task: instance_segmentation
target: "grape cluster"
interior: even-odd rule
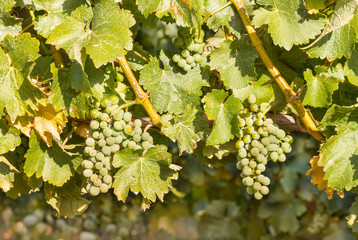
[[[28,138],[23,135],[21,137],[21,144],[14,149],[13,151],[10,151],[4,155],[11,162],[16,162],[20,164],[25,162],[25,157],[24,156],[27,151],[29,147],[29,145]]]
[[[142,121],[139,119],[132,121],[132,114],[129,112],[125,112],[118,106],[119,98],[115,95],[102,98],[100,102],[94,103],[94,107],[90,112],[90,116],[92,120],[90,124],[90,137],[86,139],[85,144],[84,155],[87,158],[82,161],[83,175],[88,179],[87,190],[91,195],[96,196],[100,193],[106,193],[110,189],[112,184],[111,165],[113,154],[121,149],[127,148],[135,150],[140,149],[150,149],[153,145],[153,139],[148,132],[143,132],[142,127]]]
[[[204,30],[199,30],[195,28],[184,28],[178,31],[178,38],[175,39],[174,42],[175,47],[177,48],[179,52],[173,55],[172,60],[180,67],[185,71],[189,71],[189,70],[197,65],[201,65],[206,63],[207,59],[206,55],[204,54],[204,50],[203,46],[204,46],[203,40],[204,36]]]
[[[286,135],[285,131],[281,129],[275,124],[271,118],[266,118],[265,113],[266,108],[264,104],[260,104],[260,108],[256,103],[256,98],[254,95],[250,95],[247,100],[250,106],[240,111],[239,116],[240,139],[234,144],[238,150],[237,157],[237,169],[242,170],[241,174],[243,184],[247,187],[247,193],[252,194],[258,200],[270,192],[268,186],[270,183],[270,179],[263,174],[266,169],[266,165],[268,161],[277,162],[283,162],[287,159],[285,153],[291,152],[291,144],[293,140],[290,135]]]

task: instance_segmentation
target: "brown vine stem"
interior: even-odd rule
[[[159,114],[155,111],[150,101],[148,96],[141,87],[135,77],[124,55],[123,57],[117,58],[117,60],[124,72],[136,96],[139,102],[144,108],[151,119],[152,124],[159,127],[162,125],[161,118]]]
[[[252,43],[266,67],[279,86],[286,97],[287,102],[293,106],[301,120],[304,124],[309,134],[311,134],[316,140],[321,141],[325,141],[325,137],[323,135],[318,129],[315,120],[311,116],[308,111],[304,108],[299,98],[283,77],[281,75],[277,68],[274,65],[263,46],[263,44],[252,25],[242,0],[230,0],[235,6],[244,24]]]

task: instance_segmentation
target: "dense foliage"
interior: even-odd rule
[[[335,233],[345,239],[347,225],[357,232],[358,203],[353,200],[358,181],[357,171],[358,119],[356,111],[358,95],[358,21],[358,0],[244,0],[135,0],[5,0],[0,3],[0,161],[0,188],[3,195],[14,199],[41,190],[46,201],[60,216],[73,218],[77,215],[84,215],[92,200],[98,211],[107,211],[106,224],[119,224],[116,219],[121,213],[138,217],[134,222],[148,221],[159,229],[164,228],[173,238],[186,233],[189,239],[337,239]],[[111,215],[110,210],[95,205],[112,205],[117,215]],[[150,209],[145,213],[125,212],[135,208]],[[37,213],[37,221],[46,222],[43,213]],[[179,232],[175,226],[181,222],[183,227]],[[297,130],[308,135],[296,134],[291,130]],[[113,197],[124,204],[112,203]],[[122,237],[127,238],[132,233],[124,232]],[[35,226],[22,219],[27,227]],[[311,175],[311,184],[305,175]],[[167,205],[158,204],[158,199]],[[160,233],[154,231],[150,237]]]

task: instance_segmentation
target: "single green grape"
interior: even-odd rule
[[[95,140],[92,138],[87,138],[85,142],[86,144],[86,146],[90,146],[91,147],[95,145]]]
[[[110,145],[112,153],[116,152],[120,150],[120,148],[119,144],[115,144],[111,146]]]
[[[245,144],[242,139],[239,139],[235,144],[236,149],[240,149],[244,147]]]
[[[242,166],[246,166],[249,165],[250,160],[247,158],[242,158],[244,159],[240,159],[242,160],[240,161],[242,165]]]
[[[107,128],[108,127],[108,123],[104,121],[101,121],[99,125],[100,128],[103,129]]]
[[[250,111],[253,112],[258,112],[259,108],[257,104],[254,103],[250,105]]]
[[[149,133],[148,132],[144,132],[142,135],[142,140],[144,141],[148,141],[150,138],[151,137]]]
[[[92,162],[88,160],[84,160],[83,162],[82,160],[82,164],[83,168],[88,169],[92,169],[93,167],[93,162]]]
[[[98,129],[100,124],[99,123],[97,120],[92,120],[90,124],[90,128],[93,130],[94,130]]]
[[[176,63],[178,63],[179,62],[181,58],[179,54],[174,54],[172,58],[172,60]]]
[[[242,169],[242,173],[246,176],[248,176],[252,174],[252,169],[248,166],[244,166],[243,171]]]
[[[111,154],[111,148],[109,146],[105,146],[103,147],[102,148],[102,152],[103,154],[108,156],[109,155]]]
[[[124,130],[124,133],[128,135],[132,135],[133,131],[133,130],[132,126],[128,125],[127,125]]]
[[[181,52],[181,56],[184,58],[186,58],[190,56],[190,52],[187,50],[182,50]],[[191,41],[190,42],[191,44]]]
[[[252,169],[255,169],[257,165],[256,161],[252,160],[250,161],[248,166]]]
[[[252,186],[254,184],[254,180],[250,177],[245,177],[247,178],[244,178],[242,182],[243,182],[244,185],[248,186]]]
[[[152,145],[149,141],[143,141],[142,144],[142,148],[146,150],[150,148]]]
[[[255,191],[259,191],[260,190],[262,185],[261,184],[260,182],[256,182],[253,184],[253,188]]]
[[[113,130],[109,128],[105,128],[103,131],[104,136],[107,137],[107,138],[112,136]]]
[[[134,149],[136,147],[136,143],[133,141],[129,141],[128,144],[128,148],[130,149]]]
[[[125,112],[123,116],[123,120],[126,122],[130,122],[132,118],[132,114],[129,112]]]
[[[96,155],[96,160],[98,161],[102,161],[104,158],[104,154],[102,152],[98,152]]]
[[[107,97],[105,97],[101,99],[100,104],[102,108],[105,108],[111,105],[112,104],[110,99]]]
[[[118,135],[120,136],[115,137],[114,139],[114,143],[117,144],[123,143],[122,142],[123,140],[122,136]]]
[[[91,186],[89,192],[92,196],[96,196],[99,195],[100,191],[99,187]]]
[[[247,144],[251,143],[252,139],[250,135],[244,135],[243,139],[242,137],[243,142]]]
[[[279,154],[278,159],[279,162],[284,162],[286,159],[286,155],[284,154]]]
[[[277,152],[271,152],[270,155],[270,159],[275,162],[277,161],[278,157],[278,156]]]
[[[284,153],[290,153],[292,149],[291,145],[289,143],[285,142],[283,144],[282,142],[281,148],[282,148]]]
[[[245,148],[241,148],[240,150],[239,148],[238,155],[240,158],[245,158],[247,156],[247,152]]]
[[[257,200],[261,200],[263,196],[259,191],[258,191],[254,193],[254,198]]]
[[[260,163],[261,164],[258,164],[256,168],[258,168],[256,169],[262,172],[264,172],[266,170],[266,166],[264,164]]]
[[[139,127],[135,127],[133,131],[134,131],[135,134],[137,134],[141,135],[142,133],[142,129]]]
[[[101,170],[103,167],[103,163],[102,162],[98,162],[95,164],[95,168],[98,170]]]
[[[90,117],[94,119],[97,118],[98,114],[98,110],[96,109],[91,109],[90,112]]]
[[[92,169],[85,169],[83,172],[83,176],[87,178],[90,178],[93,173]]]
[[[105,139],[100,139],[98,142],[98,146],[101,147],[102,147],[106,146],[107,143]]]
[[[269,192],[269,188],[266,186],[262,186],[260,190],[260,193],[263,195],[267,195]]]
[[[112,177],[109,175],[105,175],[103,178],[103,182],[107,184],[111,184],[112,182]]]
[[[251,94],[248,96],[248,100],[249,104],[254,104],[256,101],[256,96]]]
[[[278,145],[276,144],[270,144],[266,146],[267,150],[270,152],[276,152],[278,149]]]
[[[91,149],[89,152],[89,156],[91,157],[95,157],[97,153],[96,149]]]
[[[110,118],[108,114],[106,113],[102,113],[100,116],[100,120],[103,121],[108,121]]]
[[[100,192],[103,193],[107,193],[109,189],[109,188],[107,184],[101,184],[100,187]]]
[[[133,123],[133,126],[136,128],[141,128],[142,124],[142,121],[139,119],[135,119]]]
[[[111,104],[113,105],[118,104],[119,100],[119,97],[115,95],[112,95],[110,98]]]
[[[252,148],[251,148],[250,152],[252,156],[256,156],[259,155],[260,151],[258,148],[254,147]]]
[[[103,158],[102,162],[104,166],[109,164],[110,162],[110,158],[108,157],[104,157],[104,160]]]

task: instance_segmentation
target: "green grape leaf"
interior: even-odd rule
[[[207,145],[215,145],[222,144],[228,141],[234,137],[234,135],[238,133],[238,120],[237,115],[242,108],[242,105],[239,99],[234,97],[233,95],[229,96],[225,91],[221,90],[213,90],[212,93],[208,93],[201,101],[205,104],[204,109],[206,114],[209,120],[214,120],[213,128],[207,140]]]
[[[194,13],[196,12],[191,8],[196,7],[195,10],[197,11],[201,9],[202,3],[195,4],[195,1],[191,0],[181,1],[183,0],[148,0],[150,1],[142,0],[137,0],[138,9],[142,12],[145,17],[148,17],[153,11],[159,19],[169,14],[174,18],[179,26],[196,26],[198,21],[197,17]]]
[[[242,88],[248,85],[250,81],[254,81],[256,77],[254,62],[257,57],[257,53],[251,45],[241,44],[237,41],[231,41],[227,40],[222,43],[219,48],[213,51],[210,55],[210,66],[212,70],[217,70],[226,87],[232,89],[238,88]]]
[[[55,110],[59,111],[66,108],[66,113],[72,117],[77,118],[86,118],[86,113],[89,112],[89,107],[87,104],[87,100],[85,92],[77,92],[69,87],[72,82],[76,81],[76,75],[70,75],[68,71],[64,69],[57,69],[53,63],[51,66],[51,71],[53,75],[53,83],[52,90],[49,95],[48,102],[55,106]]]
[[[200,104],[199,98],[202,94],[201,87],[207,86],[207,82],[203,80],[200,73],[200,69],[196,67],[190,70],[185,74],[179,71],[170,64],[171,60],[167,54],[161,51],[160,58],[164,66],[162,70],[159,59],[152,57],[150,59],[150,63],[144,66],[144,67],[140,73],[139,83],[144,86],[144,88],[150,92],[151,100],[154,108],[160,113],[165,112],[179,114],[184,112],[187,105],[191,104],[195,106]]]
[[[0,12],[9,12],[12,8],[14,6],[15,2],[14,0],[2,0],[2,2],[0,4]]]
[[[5,37],[5,36],[9,34],[13,36],[14,37],[18,35],[22,28],[21,23],[22,25],[22,19],[19,19],[12,16],[9,13],[5,12],[1,12],[1,9],[0,11],[0,43]]]
[[[346,24],[353,18],[356,11],[357,10],[358,2],[357,0],[338,0],[335,6],[335,8],[330,19],[330,20],[321,35],[318,39],[322,38],[325,35],[335,30],[340,28]]]
[[[298,12],[302,7],[302,2],[299,0],[293,0],[288,2],[285,0],[258,0],[257,4],[267,5],[271,6],[271,9],[261,8],[253,12],[254,16],[252,22],[255,26],[261,26],[268,23],[268,32],[270,33],[275,44],[288,50],[292,49],[292,46],[307,43],[318,35],[324,27],[325,23],[325,19],[304,19]]]
[[[6,195],[11,198],[15,199],[20,196],[24,194],[29,194],[40,190],[40,186],[43,182],[42,178],[36,178],[36,176],[27,177],[21,170],[21,173],[15,173],[14,175],[13,182],[13,186],[10,190],[6,192]]]
[[[210,146],[205,146],[203,149],[203,155],[210,159],[211,159],[215,156],[216,158],[220,160],[227,156],[231,153],[237,153],[237,150],[235,146],[235,142],[234,141],[230,141],[220,145]]]
[[[19,171],[4,157],[5,156],[0,155],[0,190],[1,188],[4,192],[8,192],[13,186],[14,178],[15,173]]]
[[[35,60],[35,65],[30,75],[32,79],[36,79],[37,81],[41,82],[48,79],[52,78],[51,67],[52,62],[54,62],[54,61],[53,57],[49,56],[46,57],[40,56]]]
[[[346,62],[344,66],[344,71],[345,71],[349,82],[354,85],[357,86],[358,86],[358,49],[356,48],[355,48],[350,58]]]
[[[113,161],[113,166],[116,168],[120,168],[115,175],[113,185],[115,194],[119,200],[125,202],[127,198],[129,191],[131,191],[137,194],[140,192],[144,198],[152,202],[155,202],[157,197],[162,201],[163,201],[164,196],[172,186],[172,180],[177,179],[178,175],[175,170],[170,169],[171,161],[171,154],[167,152],[167,147],[163,145],[156,145],[155,147],[148,150],[141,155],[140,152],[131,150],[127,148],[122,151],[115,153]]]
[[[47,39],[52,29],[63,22],[71,13],[73,11],[82,4],[84,4],[87,2],[84,0],[73,0],[69,1],[65,0],[33,0],[33,5],[36,11],[45,10],[47,14],[37,16],[34,22],[35,30],[41,35]]]
[[[193,152],[197,145],[197,142],[203,138],[203,131],[199,128],[198,130],[197,127],[201,125],[203,129],[204,128],[208,128],[208,124],[202,121],[203,114],[195,108],[189,105],[188,105],[185,110],[183,114],[174,116],[171,114],[166,114],[161,117],[163,124],[161,131],[168,137],[173,141],[177,141],[181,155],[184,151],[190,154]]]
[[[320,58],[322,59],[326,58],[330,61],[344,57],[349,58],[354,48],[355,42],[357,42],[358,32],[358,14],[357,10],[353,17],[348,23],[341,27],[329,33],[323,37],[310,48],[307,51],[310,57]]]
[[[21,141],[20,135],[20,131],[17,129],[11,126],[7,125],[5,120],[1,119],[0,120],[0,155],[5,153],[9,151],[14,151],[16,147],[20,145]]]
[[[130,50],[133,48],[132,32],[128,29],[135,24],[135,20],[130,11],[122,9],[119,10],[118,5],[112,0],[103,0],[95,5],[94,12],[94,16],[92,22],[92,32],[90,42],[86,47],[86,51],[90,56],[97,68],[107,63],[113,61],[117,58],[125,55],[126,53],[125,49]]]
[[[91,20],[93,16],[92,8],[88,7],[84,5],[82,5],[70,14],[72,15],[66,18],[62,23],[58,25],[49,33],[49,37],[46,42],[49,44],[52,44],[62,48],[67,52],[70,58],[82,63],[82,49],[88,45],[90,38],[91,32],[89,26]]]
[[[308,9],[319,10],[324,9],[326,7],[325,2],[327,0],[305,0],[305,4]]]
[[[232,6],[225,8],[209,17],[206,22],[207,26],[215,32],[223,26],[226,26],[234,35],[239,36],[241,32],[246,31],[243,25],[239,15],[237,14],[236,9]],[[218,9],[226,4],[228,2],[225,0],[207,0],[205,4],[205,9],[206,13],[210,13]],[[251,1],[245,0],[244,3],[246,9],[250,12]]]
[[[238,98],[242,101],[243,101],[248,98],[249,95],[254,95],[258,101],[255,103],[259,104],[263,102],[269,102],[272,97],[273,97],[274,93],[272,86],[269,82],[272,81],[270,77],[264,74],[262,74],[262,75],[258,81],[252,82],[247,86],[243,88],[238,89],[234,89],[233,92],[234,96]]]
[[[5,107],[10,117],[11,121],[14,122],[16,117],[22,115],[29,109],[29,105],[32,107],[38,92],[31,84],[27,78],[39,49],[39,43],[36,38],[32,38],[29,33],[21,34],[21,35],[15,40],[10,34],[5,38],[3,43],[4,49],[0,47],[0,111],[1,113]]]
[[[332,98],[333,92],[337,90],[340,80],[335,74],[334,70],[328,69],[328,72],[324,71],[320,72],[321,70],[317,71],[318,67],[316,70],[317,75],[314,76],[311,69],[307,69],[304,73],[304,77],[307,83],[307,91],[304,97],[303,101],[303,105],[309,105],[313,107],[329,107],[332,103]]]
[[[318,162],[318,166],[322,166],[325,173],[324,179],[328,181],[327,186],[339,191],[347,190],[348,191],[354,187],[358,185],[358,179],[357,175],[358,167],[356,163],[358,158],[357,152],[358,146],[358,124],[350,124],[346,131],[338,132],[338,135],[334,136],[327,140],[327,142],[322,145],[320,149],[320,158]]]
[[[44,188],[45,198],[48,204],[52,206],[57,212],[57,217],[74,218],[75,216],[80,215],[88,208],[90,201],[86,199],[81,197],[81,180],[78,176],[70,180],[60,187],[57,187],[47,183],[44,184]]]
[[[32,131],[29,143],[29,150],[26,152],[25,157],[26,159],[24,167],[24,171],[28,177],[30,177],[35,174],[37,178],[42,177],[44,181],[57,186],[61,186],[65,183],[74,175],[75,171],[74,172],[73,162],[77,157],[70,156],[61,149],[56,143],[51,147],[47,147],[47,145],[43,142],[41,140],[34,131]]]
[[[237,221],[232,221],[231,219],[240,213],[240,207],[236,203],[232,201],[220,200],[214,200],[205,207],[199,218],[199,231],[201,238],[206,239],[237,239],[240,229],[239,225]]]
[[[351,122],[358,122],[358,105],[346,106],[341,106],[334,104],[327,110],[327,111],[320,123],[320,128],[323,129],[327,127],[328,126],[336,126],[336,130],[339,132],[343,132],[349,128]]]

